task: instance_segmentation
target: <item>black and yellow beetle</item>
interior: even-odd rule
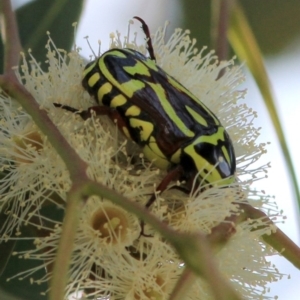
[[[156,64],[148,26],[140,17],[133,17],[140,21],[147,38],[147,46],[150,55],[149,59],[139,52],[131,49],[113,49],[109,50],[87,65],[83,74],[82,86],[96,99],[98,105],[83,111],[64,105],[55,103],[54,105],[78,114],[84,119],[90,118],[92,110],[98,115],[108,115],[113,121],[117,120],[117,125],[127,138],[132,140],[140,146],[146,158],[153,161],[157,167],[167,170],[167,174],[158,186],[155,192],[163,192],[172,180],[185,180],[187,188],[191,190],[193,181],[198,175],[198,182],[202,182],[212,186],[217,185],[225,186],[235,181],[234,176],[236,165],[234,149],[229,136],[217,117],[197,98],[193,94]],[[156,197],[154,193],[145,205],[148,207],[154,202]]]

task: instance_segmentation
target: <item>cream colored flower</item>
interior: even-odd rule
[[[244,98],[246,92],[235,90],[243,80],[240,67],[235,67],[233,60],[219,63],[212,52],[205,54],[205,49],[197,52],[188,32],[177,29],[167,42],[164,37],[165,27],[155,32],[153,42],[158,64],[193,93],[215,113],[231,136],[237,158],[237,183],[225,189],[212,188],[191,196],[172,188],[178,183],[172,183],[169,190],[159,195],[151,208],[152,212],[179,231],[199,231],[207,233],[233,212],[239,213],[234,202],[247,201],[257,208],[277,214],[269,197],[250,189],[251,182],[264,178],[267,166],[251,167],[265,152],[265,145],[255,143],[259,132],[251,123],[257,114],[244,104],[238,104],[238,100]],[[167,299],[182,271],[183,263],[168,243],[146,225],[146,230],[152,237],[139,237],[140,227],[138,219],[106,200],[92,197],[87,202],[82,211],[74,247],[66,295],[82,291],[96,299]],[[5,176],[0,180],[0,189],[3,196],[0,201],[0,208],[8,214],[7,221],[1,232],[1,240],[21,238],[22,226],[29,225],[44,233],[33,238],[33,248],[29,251],[14,253],[22,258],[33,259],[41,262],[39,267],[19,273],[15,277],[30,278],[32,282],[45,282],[49,280],[61,229],[62,219],[48,217],[43,210],[46,205],[55,206],[62,210],[70,184],[69,174],[64,164],[26,113],[11,100],[4,98],[0,105],[4,116],[1,125],[0,159]],[[85,64],[76,50],[70,53],[57,49],[50,38],[47,46],[48,72],[43,72],[34,60],[30,63],[24,59],[19,77],[41,106],[46,109],[52,120],[81,157],[89,164],[88,176],[138,203],[145,203],[165,173],[159,172],[141,156],[135,155],[132,163],[128,150],[130,145],[106,117],[93,117],[84,122],[79,116],[53,106],[54,101],[80,109],[86,109],[96,103],[81,86],[82,72]],[[267,284],[282,277],[276,268],[267,262],[267,256],[275,254],[259,241],[260,236],[271,228],[254,230],[263,220],[258,220],[237,225],[237,232],[229,242],[216,256],[220,269],[246,299],[264,298]],[[210,299],[210,293],[202,280],[198,279],[186,299]],[[111,36],[111,47],[132,47],[146,54],[145,45],[138,46],[128,35],[123,44],[118,33]],[[49,272],[42,278],[35,278],[35,270],[46,267]],[[225,75],[216,81],[219,71],[226,67]]]

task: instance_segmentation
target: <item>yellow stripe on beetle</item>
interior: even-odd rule
[[[122,90],[125,95],[129,98],[131,98],[135,92],[141,90],[145,87],[145,83],[139,80],[135,80],[133,79],[129,81],[118,85],[120,85],[120,90]]]
[[[168,117],[173,121],[181,132],[185,135],[189,137],[194,137],[195,135],[184,123],[179,117],[168,99],[166,97],[165,91],[161,85],[159,84],[149,83],[149,85],[153,90],[156,93],[158,100],[162,106],[164,110],[168,113]]]
[[[152,136],[151,136],[148,144],[143,147],[143,152],[145,156],[148,159],[153,162],[155,166],[161,169],[166,170],[169,168],[170,164],[169,160],[166,158],[159,148],[157,144],[156,139]]]
[[[216,125],[220,125],[220,122],[214,114],[207,108],[205,104],[199,101],[190,91],[183,87],[180,83],[175,80],[170,76],[168,76],[168,80],[172,86],[173,85],[179,91],[186,94],[187,95],[194,101],[195,101],[197,105],[201,105],[201,108],[206,111],[207,114],[211,116],[214,121],[214,122]]]
[[[104,83],[98,90],[97,95],[97,97],[99,102],[102,102],[102,99],[104,95],[110,93],[113,87],[112,86],[109,82]]]
[[[136,64],[133,66],[128,66],[123,68],[125,72],[126,72],[131,75],[133,75],[137,74],[146,76],[150,77],[150,74],[149,69],[144,63],[137,61],[136,60]]]
[[[116,96],[111,100],[110,105],[110,107],[115,108],[119,106],[120,106],[124,105],[127,101],[127,99],[121,94],[120,94]]]
[[[96,66],[98,61],[94,61],[94,62],[89,65],[89,66],[84,69],[83,73],[83,77],[86,77],[89,73],[90,75],[90,73]]]
[[[230,157],[228,151],[225,146],[222,146],[221,148],[224,156],[227,162],[230,162]]]
[[[200,177],[211,183],[216,182],[222,180],[222,176],[221,175],[216,168],[216,166],[209,163],[205,158],[198,154],[195,150],[195,146],[196,142],[193,143],[193,144],[186,146],[183,150],[188,156],[192,158],[195,164],[197,169],[200,173]],[[201,139],[201,138],[202,137],[198,138]],[[199,143],[198,141],[197,144]]]
[[[94,73],[88,80],[88,86],[90,86],[92,88],[100,79],[100,74],[98,73]]]
[[[140,119],[131,117],[129,120],[129,123],[132,128],[136,128],[138,129],[140,134],[140,138],[142,142],[147,142],[153,131],[154,127],[155,126],[151,123],[147,121],[144,121]]]
[[[135,116],[139,116],[141,112],[141,110],[138,106],[134,105],[130,106],[127,110],[126,109],[125,116],[131,117],[130,116],[134,117]]]
[[[193,109],[186,105],[185,107],[189,113],[194,119],[195,121],[204,126],[207,127],[208,125],[207,121],[199,114],[193,110]]]

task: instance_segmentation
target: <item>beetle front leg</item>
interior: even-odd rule
[[[109,107],[105,106],[94,106],[90,107],[86,110],[81,110],[74,108],[70,106],[57,103],[53,103],[55,107],[58,107],[76,114],[80,115],[80,117],[84,120],[86,120],[92,117],[92,114],[99,115],[105,115],[109,117],[114,123],[116,123],[120,130],[124,133],[127,138],[131,138],[130,133],[124,129],[128,127],[127,126],[124,120],[118,111]]]
[[[87,120],[87,119],[91,118],[93,112],[97,115],[110,115],[111,113],[111,108],[104,106],[94,106],[90,107],[86,110],[81,110],[74,108],[70,106],[57,103],[53,103],[54,107],[58,107],[76,114],[80,115],[83,120]]]

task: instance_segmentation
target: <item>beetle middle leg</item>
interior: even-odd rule
[[[162,180],[158,186],[155,191],[151,196],[145,205],[146,208],[149,209],[151,205],[155,202],[157,193],[161,193],[165,191],[170,183],[172,181],[176,181],[180,179],[182,177],[183,173],[183,169],[181,165],[179,165],[175,167],[175,168],[168,172],[168,173]],[[150,237],[152,235],[146,235],[144,231],[145,223],[144,221],[141,221],[141,229],[140,236]]]

